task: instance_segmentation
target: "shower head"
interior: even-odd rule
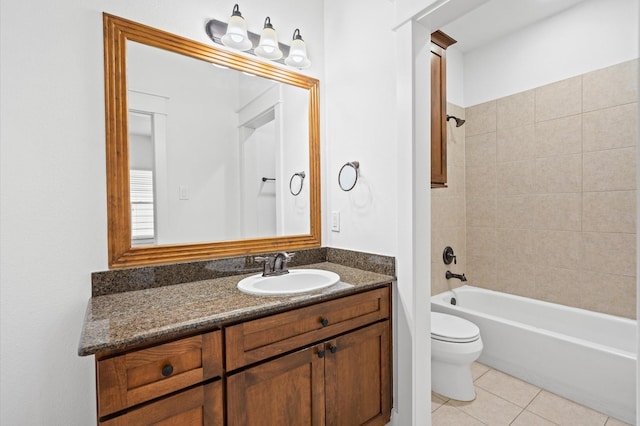
[[[447,121],[451,120],[449,119],[454,119],[456,123],[456,127],[460,127],[466,122],[464,121],[466,120],[455,117],[456,116],[447,115],[446,118]]]

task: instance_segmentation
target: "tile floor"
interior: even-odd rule
[[[623,426],[628,424],[563,398],[525,382],[479,363],[473,363],[472,370],[477,398],[471,402],[462,402],[448,399],[432,392],[432,426],[467,426],[500,425],[525,426],[563,426],[567,425],[586,426]]]

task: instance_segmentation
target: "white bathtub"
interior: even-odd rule
[[[466,285],[431,297],[431,311],[447,313],[468,319],[479,326],[484,345],[483,352],[478,361],[542,388],[631,424],[635,423],[636,387],[635,383],[637,354],[636,341],[636,321],[623,318],[478,288]],[[457,305],[451,305],[452,295],[456,298]]]

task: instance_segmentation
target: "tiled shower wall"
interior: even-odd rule
[[[631,318],[636,317],[636,148],[638,136],[638,60],[634,60],[471,107],[466,109],[465,188],[459,189],[466,204],[466,272],[472,285]],[[436,223],[442,221],[457,230],[458,204],[449,209],[454,217],[441,218],[438,209],[439,195],[433,192],[433,233],[439,234]],[[464,237],[457,231],[451,234],[461,254]],[[452,204],[459,203],[455,195],[447,196]],[[458,177],[459,171],[453,171],[452,177]]]
[[[465,184],[465,125],[456,129],[453,119],[447,123],[447,133],[448,187],[431,189],[431,223],[432,227],[431,242],[431,293],[436,294],[449,290],[449,285],[453,288],[460,286],[460,281],[453,279],[447,282],[445,275],[447,268],[455,273],[466,273],[466,263]],[[445,246],[452,246],[457,257],[457,264],[444,265],[442,255]],[[464,119],[465,114],[464,108],[448,103],[447,108],[447,114]]]

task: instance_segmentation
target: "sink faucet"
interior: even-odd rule
[[[289,273],[288,267],[288,263],[295,253],[282,252],[275,255],[272,260],[272,256],[256,257],[253,259],[258,262],[263,262],[263,272],[262,276],[272,276],[283,275]]]
[[[447,280],[453,278],[459,279],[460,281],[465,282],[467,281],[467,279],[464,273],[460,275],[461,274],[456,274],[451,272],[448,270],[447,269],[445,276]]]

